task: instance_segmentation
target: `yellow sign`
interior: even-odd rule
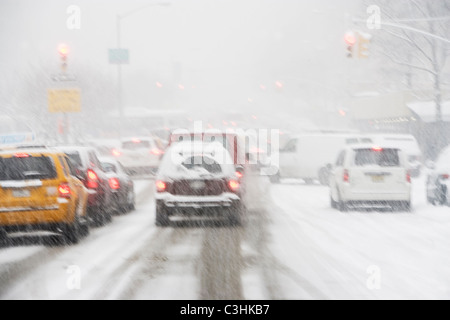
[[[48,108],[49,112],[54,113],[77,112],[81,112],[81,99],[80,90],[75,88],[76,89],[48,89]]]

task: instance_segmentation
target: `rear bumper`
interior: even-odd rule
[[[240,201],[240,199],[238,195],[231,193],[224,193],[218,196],[177,196],[166,193],[156,194],[156,200],[163,204],[168,208],[190,208],[194,209],[209,208],[228,208],[232,206],[236,203]]]
[[[374,201],[378,202],[387,201],[410,201],[411,195],[410,188],[405,188],[405,190],[383,191],[362,191],[354,190],[350,188],[345,188],[341,194],[342,200],[347,201],[356,201],[369,202]]]
[[[4,229],[13,228],[31,228],[34,226],[39,226],[69,223],[72,218],[69,213],[69,203],[59,203],[57,204],[53,204],[40,207],[8,207],[0,206],[0,228]]]

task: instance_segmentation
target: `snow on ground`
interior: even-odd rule
[[[259,299],[450,299],[450,209],[446,207],[435,207],[426,203],[424,178],[420,178],[413,181],[413,213],[367,211],[353,211],[342,213],[330,207],[327,187],[319,185],[307,185],[295,180],[284,180],[279,184],[270,184],[266,177],[252,181],[252,186],[247,195],[249,202],[247,216],[243,227],[235,228],[214,223],[176,223],[167,229],[154,226],[154,189],[152,180],[136,181],[138,204],[135,212],[113,218],[113,222],[101,228],[93,228],[89,236],[77,245],[68,247],[38,245],[34,244],[0,249],[0,299],[200,299]]]
[[[353,211],[342,213],[330,207],[328,188],[320,185],[308,186],[291,180],[272,187],[271,194],[273,201],[271,220],[271,231],[273,242],[270,246],[272,252],[287,269],[281,282],[286,298],[329,299],[449,299],[450,293],[450,209],[446,207],[434,207],[426,203],[424,178],[413,180],[413,213],[383,212],[371,211],[367,212]]]

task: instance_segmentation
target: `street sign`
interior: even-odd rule
[[[129,50],[127,49],[109,49],[108,51],[109,59],[109,63],[112,64],[128,64],[129,62]]]
[[[54,113],[66,113],[81,112],[81,99],[80,90],[77,88],[73,88],[71,89],[48,89],[48,108],[49,112]]]

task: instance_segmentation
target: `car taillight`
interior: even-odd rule
[[[442,173],[441,178],[445,180],[449,179],[450,175],[448,174],[443,174]]]
[[[163,181],[160,180],[156,181],[156,184],[157,192],[165,192],[167,188],[167,184]]]
[[[15,152],[14,157],[19,158],[25,158],[30,157],[30,155],[26,153],[16,153]]]
[[[118,179],[116,178],[110,178],[109,181],[110,188],[113,190],[117,190],[120,189],[120,183]]]
[[[243,172],[239,171],[236,171],[236,175],[240,180],[243,176]]]
[[[345,182],[349,182],[349,173],[347,169],[345,169],[343,173],[343,181]]]
[[[122,153],[118,150],[117,149],[113,149],[112,152],[113,155],[117,157],[121,156]]]
[[[153,149],[151,149],[150,153],[154,155],[159,155],[163,154],[163,151],[159,149],[155,148]]]
[[[229,189],[233,192],[237,192],[238,191],[240,187],[240,183],[238,181],[234,180],[230,180],[228,181],[228,185]]]
[[[62,184],[58,186],[59,197],[66,198],[70,198],[71,194],[71,190],[69,185],[67,184]]]
[[[406,181],[409,183],[411,183],[411,175],[409,169],[406,173]]]
[[[98,187],[98,176],[93,170],[89,169],[87,173],[87,188],[92,189],[97,189]]]

